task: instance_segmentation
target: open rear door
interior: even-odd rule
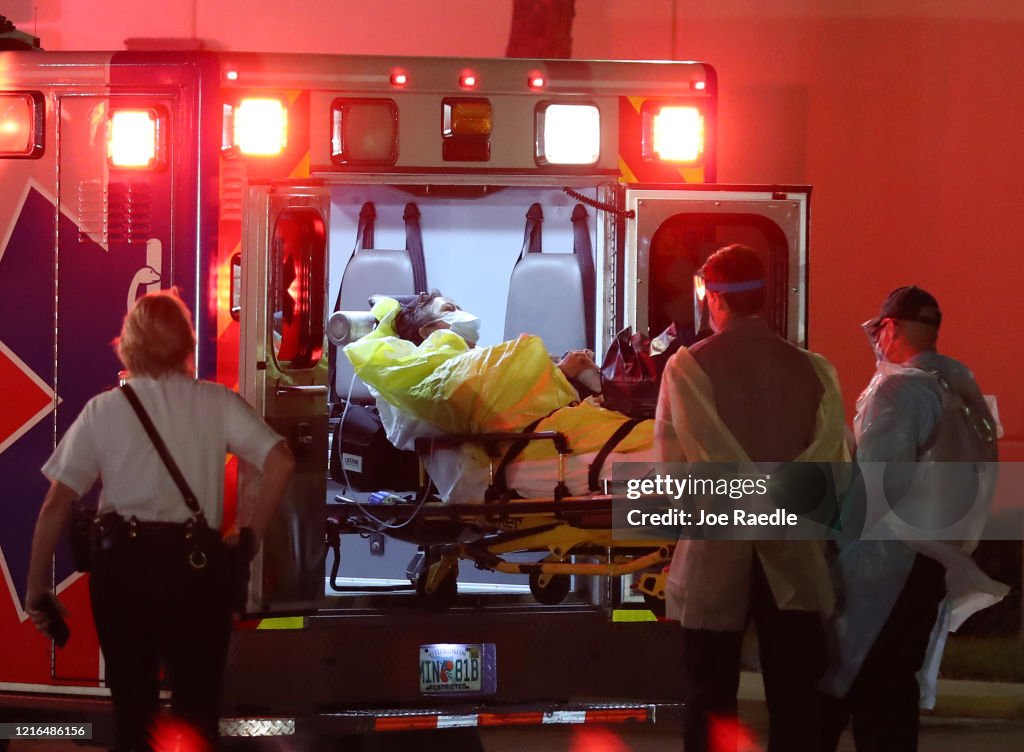
[[[313,609],[324,593],[324,510],[328,454],[327,361],[324,332],[327,297],[327,264],[329,197],[325,188],[316,184],[270,183],[250,185],[245,209],[240,288],[240,392],[258,410],[272,428],[285,437],[296,458],[296,469],[278,514],[270,526],[254,566],[248,605],[249,612],[292,612]],[[247,506],[254,503],[254,469],[242,467],[239,484],[239,517],[246,520]]]
[[[626,189],[626,208],[636,211],[635,219],[626,223],[626,252],[623,260],[624,298],[623,324],[655,336],[673,322],[687,345],[709,333],[694,331],[693,274],[713,251],[730,243],[743,243],[761,254],[767,273],[767,299],[762,314],[777,332],[796,344],[807,346],[807,258],[810,187],[804,186],[728,186],[704,184],[680,187],[636,186]]]

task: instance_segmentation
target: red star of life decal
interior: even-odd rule
[[[4,451],[53,410],[59,401],[52,389],[0,340],[0,394],[4,394],[4,409],[0,413],[0,452]]]

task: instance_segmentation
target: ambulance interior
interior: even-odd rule
[[[505,329],[512,273],[523,250],[528,210],[536,204],[541,210],[540,245],[544,254],[570,254],[574,248],[573,212],[583,206],[593,259],[596,313],[592,341],[598,367],[616,329],[626,324],[654,336],[674,322],[685,345],[709,333],[694,331],[693,273],[714,250],[729,242],[744,242],[762,253],[768,275],[768,294],[764,314],[777,330],[802,337],[802,330],[792,329],[788,280],[802,263],[794,258],[794,242],[784,220],[774,221],[756,212],[709,210],[703,204],[685,211],[676,201],[649,202],[646,216],[636,223],[638,233],[617,247],[632,246],[613,253],[614,239],[623,234],[619,216],[594,206],[614,196],[612,185],[575,186],[575,197],[562,188],[531,185],[356,185],[330,184],[326,233],[316,214],[293,213],[288,220],[310,225],[302,245],[314,249],[325,240],[327,298],[323,320],[332,315],[346,270],[357,244],[375,249],[405,250],[410,239],[405,216],[411,203],[418,210],[427,290],[436,289],[481,319],[479,346],[495,345],[522,333]],[[376,607],[390,601],[392,592],[409,592],[424,561],[421,546],[385,532],[371,533],[342,533],[338,550],[327,555],[324,594]],[[463,562],[457,573],[459,595],[485,596],[488,603],[534,603],[527,575],[493,572]],[[615,601],[640,603],[645,599],[630,586],[635,580],[572,575],[566,601],[584,603]],[[331,442],[339,441],[337,428],[347,404],[373,404],[364,386],[354,377],[343,353],[334,352],[337,373],[332,391]],[[327,480],[328,517],[339,502],[358,502],[371,516],[375,510],[368,489],[356,490],[342,471]],[[528,300],[530,306],[557,331],[559,322],[583,302],[562,297]],[[293,357],[304,352],[279,322],[275,326],[275,344]],[[384,263],[378,294],[409,294],[411,289],[392,289]],[[363,238],[368,229],[359,222],[369,204],[373,211],[372,242]],[[510,561],[539,561],[547,551],[507,555]],[[412,502],[420,497],[407,489],[395,492]],[[274,287],[285,290],[290,282],[282,276]],[[369,300],[362,300],[363,311],[369,311]],[[283,242],[278,253],[289,254]],[[563,355],[548,348],[552,357]]]
[[[343,185],[330,188],[329,273],[328,296],[332,309],[337,300],[346,266],[358,240],[361,210],[370,202],[375,212],[372,249],[406,249],[409,231],[403,218],[411,202],[418,208],[427,290],[436,290],[482,320],[478,346],[485,347],[506,340],[505,323],[511,276],[524,244],[527,211],[537,203],[543,216],[540,232],[543,253],[572,253],[574,240],[571,216],[578,201],[559,189],[452,185],[413,187]],[[342,567],[336,583],[356,588],[366,586],[409,586],[407,568],[418,552],[416,544],[379,535],[362,542],[357,536],[345,535],[341,543]],[[459,576],[459,592],[498,595],[507,599],[530,594],[525,575],[500,574],[462,565]],[[341,405],[333,411],[340,422],[345,399],[372,400],[363,385],[356,379],[344,355],[337,352],[335,389]],[[588,208],[590,244],[598,259],[604,256],[604,229],[595,209]],[[340,478],[329,481],[328,504],[334,503],[337,496],[364,501],[369,495],[345,485],[344,468]],[[544,317],[553,321],[571,313],[573,302],[562,300],[534,300]],[[379,294],[409,294],[411,289],[393,289],[381,280]],[[584,190],[584,196],[597,200],[597,189]],[[604,285],[602,270],[596,272],[598,290]],[[522,555],[525,561],[538,558],[535,553]],[[407,489],[398,495],[414,497]],[[332,441],[339,436],[332,426]],[[362,300],[366,311],[370,301]]]

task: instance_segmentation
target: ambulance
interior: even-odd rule
[[[353,564],[344,589],[326,583],[325,517],[340,488],[327,471],[339,410],[352,384],[326,330],[351,259],[365,249],[413,252],[421,259],[416,287],[439,290],[482,319],[481,345],[507,340],[511,277],[523,251],[588,253],[594,263],[591,293],[585,297],[586,345],[601,355],[622,328],[656,334],[672,324],[693,327],[692,274],[722,244],[741,241],[762,253],[769,274],[766,315],[775,328],[797,344],[806,342],[809,187],[771,185],[729,186],[715,183],[718,84],[713,67],[697,62],[421,58],[178,51],[62,52],[0,51],[0,568],[0,721],[91,721],[95,740],[110,729],[103,660],[92,625],[87,575],[75,572],[66,549],[54,561],[54,587],[70,613],[71,640],[60,650],[35,631],[22,606],[32,532],[47,483],[38,470],[89,398],[117,383],[119,364],[110,344],[126,311],[140,295],[176,285],[195,317],[197,377],[234,387],[286,438],[297,459],[297,471],[255,566],[249,609],[232,638],[222,730],[225,736],[285,735],[301,741],[372,731],[517,724],[664,721],[678,717],[678,652],[673,627],[629,606],[640,598],[627,582],[603,577],[574,577],[570,594],[558,605],[538,605],[521,581],[466,577],[448,609],[423,609],[415,594],[379,587],[405,578],[393,541],[344,536],[342,570]],[[226,526],[247,498],[247,471],[229,463]],[[573,303],[551,296],[528,303],[543,319],[557,320]]]

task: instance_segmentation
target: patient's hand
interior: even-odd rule
[[[566,353],[557,366],[569,380],[574,380],[584,371],[590,368],[596,369],[597,367],[593,359],[593,352],[588,350],[574,350]]]

